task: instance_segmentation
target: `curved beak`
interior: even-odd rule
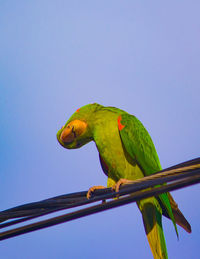
[[[75,137],[75,132],[73,131],[73,127],[66,127],[62,132],[60,136],[60,140],[64,143],[69,143],[71,142],[75,139],[76,135]]]

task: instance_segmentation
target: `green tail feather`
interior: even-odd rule
[[[165,207],[165,210],[166,208],[168,214],[172,221],[176,232],[177,237],[179,240],[179,237],[176,223],[174,217],[170,203],[169,198],[167,193],[163,193],[159,195],[159,198]]]
[[[168,258],[166,245],[163,231],[162,226],[162,210],[159,203],[156,198],[147,198],[138,202],[138,206],[142,214],[144,226],[145,230],[151,250],[154,257],[154,259],[166,259]]]

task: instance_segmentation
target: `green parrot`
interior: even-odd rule
[[[106,107],[95,103],[86,105],[80,108],[74,113],[63,127],[58,131],[57,136],[58,141],[64,148],[71,149],[79,148],[91,141],[94,141],[99,152],[100,163],[104,172],[108,176],[107,187],[111,187],[115,188],[117,183],[126,181],[139,179],[152,174],[162,169],[159,160],[155,147],[149,134],[141,122],[134,116],[120,109],[113,107]],[[138,201],[137,205],[142,215],[145,230],[150,247],[153,254],[154,258],[164,259],[168,258],[164,235],[162,225],[162,215],[172,220],[178,237],[176,223],[185,229],[189,234],[191,231],[191,227],[179,209],[176,203],[170,193],[165,193],[155,197],[148,198]],[[88,197],[90,197],[91,192],[102,187],[95,186],[89,189]]]

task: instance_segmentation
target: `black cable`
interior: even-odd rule
[[[118,193],[114,192],[110,187],[102,190],[96,190],[92,198],[88,200],[86,197],[87,191],[58,196],[48,199],[19,206],[0,212],[0,222],[17,217],[18,219],[3,223],[0,224],[0,228],[6,227],[42,216],[46,215],[50,213],[65,209],[73,208],[79,206],[88,205],[92,203],[113,198],[117,196],[132,194],[127,197],[120,198],[120,199],[93,206],[80,210],[56,217],[34,223],[14,229],[0,233],[0,240],[6,239],[14,236],[19,235],[64,222],[88,215],[115,207],[121,206],[131,202],[134,202],[147,197],[159,195],[159,193],[182,188],[200,182],[200,157],[169,168],[148,177],[145,177],[137,181],[133,184],[121,186],[121,187]],[[171,182],[171,184],[163,185],[158,187],[158,185]],[[144,190],[157,185],[152,189]]]
[[[111,201],[80,210],[63,215],[31,224],[25,226],[10,230],[0,233],[0,240],[4,240],[12,237],[31,232],[37,230],[49,227],[55,225],[70,221],[75,219],[90,215],[99,212],[131,203],[146,198],[153,196],[156,196],[164,192],[172,191],[178,189],[195,184],[200,182],[200,173],[198,170],[198,175],[194,177],[188,178],[184,180],[179,180],[175,183],[172,183],[168,185],[164,185],[160,187],[158,187],[145,191],[135,193],[126,197]]]

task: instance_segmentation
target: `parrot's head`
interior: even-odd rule
[[[83,106],[83,107],[78,109],[71,117],[63,127],[59,130],[57,134],[57,138],[60,144],[64,147],[68,149],[72,149],[79,148],[84,145],[93,140],[93,131],[92,127],[94,119],[94,111],[95,111],[102,105],[99,105],[95,103],[96,104],[91,104]]]

